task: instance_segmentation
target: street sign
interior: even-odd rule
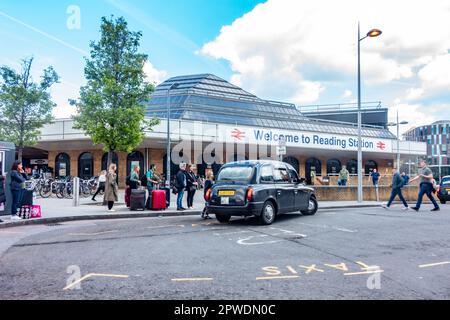
[[[277,155],[286,155],[286,146],[278,146],[277,149]]]

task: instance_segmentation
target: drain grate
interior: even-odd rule
[[[51,227],[56,226],[60,226],[64,224],[58,223],[48,223],[50,224],[45,224],[45,226]]]

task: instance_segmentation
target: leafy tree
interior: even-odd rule
[[[158,119],[145,119],[145,108],[144,103],[149,100],[154,89],[153,85],[145,81],[144,65],[148,58],[147,55],[138,53],[140,40],[142,36],[141,32],[132,32],[128,30],[127,23],[122,17],[109,19],[102,17],[100,41],[90,43],[91,50],[89,59],[86,59],[85,74],[88,83],[80,89],[80,100],[71,102],[77,106],[78,115],[74,116],[75,128],[82,129],[92,140],[96,144],[103,144],[105,150],[108,154],[108,167],[112,160],[113,151],[130,152],[139,145],[144,137],[144,130],[151,130],[151,127],[159,123]]]
[[[34,58],[22,59],[22,69],[20,73],[7,66],[0,67],[0,75],[1,79],[0,90],[0,139],[10,141],[16,144],[18,151],[18,159],[22,160],[23,149],[27,146],[32,146],[36,144],[42,127],[52,121],[52,111],[56,104],[52,102],[49,90],[52,85],[58,82],[59,78],[57,74],[51,66],[45,69],[39,83],[34,82],[31,75],[31,69]]]

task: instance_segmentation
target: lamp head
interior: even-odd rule
[[[382,31],[378,29],[374,29],[370,30],[367,34],[368,37],[376,37],[382,34]]]

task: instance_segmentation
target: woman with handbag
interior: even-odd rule
[[[188,165],[187,166],[186,172],[187,190],[187,205],[188,209],[194,209],[193,206],[193,201],[196,190],[197,190],[198,182],[194,172],[192,170],[192,165],[190,164]]]
[[[117,176],[116,172],[117,168],[115,164],[110,164],[106,179],[105,201],[107,202],[109,212],[113,212],[116,211],[112,209],[114,205],[115,204],[113,203],[118,201],[118,193]]]
[[[26,180],[23,175],[24,173],[23,167],[21,161],[15,161],[12,167],[11,172],[11,182],[10,184],[12,196],[11,220],[22,220],[17,214],[17,210],[21,207],[21,201],[25,187],[25,182]]]

